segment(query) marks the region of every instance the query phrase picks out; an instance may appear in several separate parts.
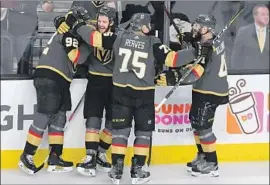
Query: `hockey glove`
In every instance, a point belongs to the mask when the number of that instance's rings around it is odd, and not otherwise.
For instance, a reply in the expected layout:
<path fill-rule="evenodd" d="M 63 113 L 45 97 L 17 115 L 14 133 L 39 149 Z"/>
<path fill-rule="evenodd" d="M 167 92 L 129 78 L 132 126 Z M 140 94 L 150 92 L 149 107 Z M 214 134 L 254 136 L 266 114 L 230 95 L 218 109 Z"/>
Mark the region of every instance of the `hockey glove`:
<path fill-rule="evenodd" d="M 69 31 L 70 29 L 70 27 L 66 24 L 65 19 L 65 17 L 61 16 L 57 16 L 56 18 L 55 16 L 54 23 L 55 27 L 58 33 L 63 34 Z"/>
<path fill-rule="evenodd" d="M 194 67 L 194 64 L 189 64 L 187 65 L 183 68 L 180 70 L 183 75 L 187 73 L 188 70 L 192 69 L 188 76 L 184 79 L 182 83 L 185 84 L 190 84 L 190 83 L 192 84 L 196 82 L 196 81 L 200 79 L 204 72 L 204 67 L 200 64 L 196 64 Z"/>
<path fill-rule="evenodd" d="M 162 66 L 164 63 L 168 54 L 172 51 L 168 46 L 164 45 L 163 45 L 160 43 L 157 43 L 153 44 L 153 51 L 154 57 L 157 62 L 159 66 Z"/>
<path fill-rule="evenodd" d="M 86 24 L 82 18 L 81 20 L 81 16 L 80 16 L 75 12 L 74 14 L 74 11 L 70 11 L 66 14 L 65 19 L 65 21 L 68 26 L 76 33 L 78 28 L 81 26 Z"/>
<path fill-rule="evenodd" d="M 191 32 L 184 32 L 182 37 L 183 39 L 183 41 L 191 43 L 193 43 L 195 39 L 194 38 Z"/>
<path fill-rule="evenodd" d="M 159 79 L 157 79 L 157 85 L 160 86 L 173 86 L 179 81 L 182 76 L 179 70 L 173 69 L 172 70 L 166 71 L 165 71 L 161 74 L 159 75 Z"/>

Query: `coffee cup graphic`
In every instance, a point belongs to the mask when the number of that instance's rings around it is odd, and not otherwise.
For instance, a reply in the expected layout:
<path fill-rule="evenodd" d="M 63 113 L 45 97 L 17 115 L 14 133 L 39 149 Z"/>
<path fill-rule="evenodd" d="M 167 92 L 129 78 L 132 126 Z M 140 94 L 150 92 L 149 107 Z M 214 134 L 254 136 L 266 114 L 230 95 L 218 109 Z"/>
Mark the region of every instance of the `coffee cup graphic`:
<path fill-rule="evenodd" d="M 247 134 L 251 134 L 257 132 L 259 128 L 259 121 L 257 113 L 255 106 L 255 101 L 252 93 L 250 92 L 246 92 L 237 95 L 231 99 L 230 98 L 229 106 L 230 104 L 230 109 L 237 119 L 237 121 L 243 133 Z"/>

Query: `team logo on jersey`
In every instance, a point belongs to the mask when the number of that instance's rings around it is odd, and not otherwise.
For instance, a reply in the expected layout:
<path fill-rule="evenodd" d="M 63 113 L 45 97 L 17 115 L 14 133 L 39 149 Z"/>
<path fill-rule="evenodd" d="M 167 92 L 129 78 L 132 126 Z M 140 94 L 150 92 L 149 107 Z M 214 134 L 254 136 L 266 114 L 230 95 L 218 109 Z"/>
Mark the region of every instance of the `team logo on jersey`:
<path fill-rule="evenodd" d="M 111 50 L 107 50 L 103 49 L 94 48 L 94 54 L 97 59 L 104 65 L 105 65 L 111 62 L 113 58 L 113 52 Z"/>
<path fill-rule="evenodd" d="M 96 7 L 100 7 L 104 5 L 105 3 L 105 1 L 91 1 L 94 6 Z"/>

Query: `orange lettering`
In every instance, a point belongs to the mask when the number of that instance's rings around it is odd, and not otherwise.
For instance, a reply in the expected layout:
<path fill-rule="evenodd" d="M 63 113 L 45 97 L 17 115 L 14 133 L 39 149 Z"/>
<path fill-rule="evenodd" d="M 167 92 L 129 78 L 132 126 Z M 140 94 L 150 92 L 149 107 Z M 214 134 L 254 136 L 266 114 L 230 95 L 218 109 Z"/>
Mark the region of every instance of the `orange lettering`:
<path fill-rule="evenodd" d="M 185 107 L 185 113 L 189 113 L 191 108 L 191 104 L 186 104 Z"/>
<path fill-rule="evenodd" d="M 184 111 L 184 105 L 182 104 L 174 104 L 173 107 L 173 114 L 178 114 L 176 113 L 182 114 Z"/>
<path fill-rule="evenodd" d="M 172 105 L 170 104 L 169 103 L 166 107 L 166 105 L 162 105 L 162 111 L 164 114 L 168 114 L 171 113 L 172 109 Z"/>
<path fill-rule="evenodd" d="M 160 112 L 160 108 L 159 110 L 156 111 L 155 109 L 155 112 L 156 114 Z M 155 107 L 159 106 L 157 105 L 159 104 L 154 104 Z"/>

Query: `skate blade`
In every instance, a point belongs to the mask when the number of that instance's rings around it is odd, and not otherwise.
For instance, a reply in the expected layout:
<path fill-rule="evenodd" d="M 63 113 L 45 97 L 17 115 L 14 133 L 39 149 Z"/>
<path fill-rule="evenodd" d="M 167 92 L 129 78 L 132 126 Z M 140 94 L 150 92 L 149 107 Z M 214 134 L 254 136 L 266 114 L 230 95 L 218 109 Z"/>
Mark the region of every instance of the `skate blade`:
<path fill-rule="evenodd" d="M 112 183 L 115 184 L 120 184 L 120 180 L 122 179 L 119 179 L 111 178 Z"/>
<path fill-rule="evenodd" d="M 90 177 L 95 177 L 96 175 L 96 170 L 94 169 L 87 169 L 80 167 L 75 168 L 78 170 L 76 171 L 82 175 Z"/>
<path fill-rule="evenodd" d="M 219 172 L 217 171 L 212 171 L 206 174 L 205 174 L 198 172 L 191 171 L 191 175 L 195 177 L 219 177 Z"/>
<path fill-rule="evenodd" d="M 73 171 L 73 167 L 62 167 L 55 165 L 49 165 L 47 170 L 48 172 L 57 173 L 62 173 L 69 172 Z"/>
<path fill-rule="evenodd" d="M 26 167 L 21 160 L 18 164 L 19 168 L 24 172 L 30 175 L 34 175 L 35 172 L 34 171 L 27 168 Z"/>
<path fill-rule="evenodd" d="M 98 164 L 97 165 L 97 169 L 98 171 L 107 173 L 111 171 L 111 168 L 106 168 Z"/>
<path fill-rule="evenodd" d="M 148 178 L 132 178 L 132 180 L 131 184 L 143 184 L 147 183 L 150 179 L 150 177 L 146 177 Z"/>

